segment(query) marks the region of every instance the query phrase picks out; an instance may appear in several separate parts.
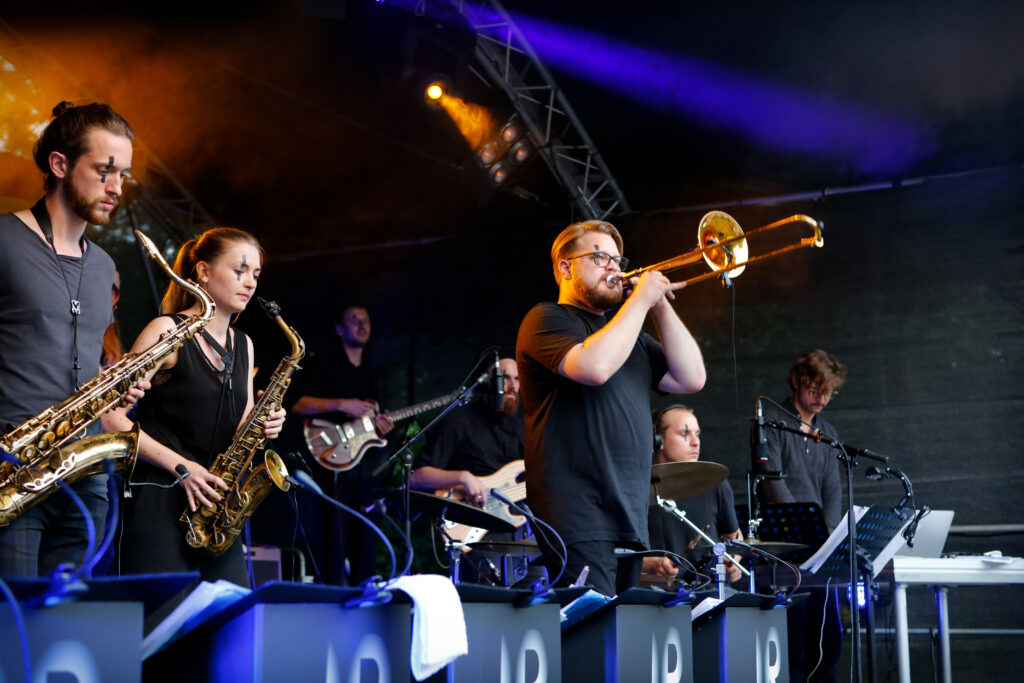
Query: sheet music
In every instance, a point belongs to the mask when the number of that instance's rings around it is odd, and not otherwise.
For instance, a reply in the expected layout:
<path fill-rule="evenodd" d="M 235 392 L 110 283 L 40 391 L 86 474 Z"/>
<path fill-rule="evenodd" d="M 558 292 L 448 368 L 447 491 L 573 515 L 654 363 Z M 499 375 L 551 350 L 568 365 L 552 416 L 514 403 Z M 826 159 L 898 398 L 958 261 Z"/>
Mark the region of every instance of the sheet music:
<path fill-rule="evenodd" d="M 847 537 L 848 517 L 848 510 L 840 522 L 825 542 L 809 559 L 799 566 L 801 570 L 816 573 L 825 561 Z M 855 520 L 859 522 L 869 507 L 854 505 Z"/>
<path fill-rule="evenodd" d="M 249 594 L 250 590 L 224 580 L 219 580 L 214 583 L 203 581 L 158 625 L 143 640 L 143 659 L 148 658 L 216 613 Z"/>

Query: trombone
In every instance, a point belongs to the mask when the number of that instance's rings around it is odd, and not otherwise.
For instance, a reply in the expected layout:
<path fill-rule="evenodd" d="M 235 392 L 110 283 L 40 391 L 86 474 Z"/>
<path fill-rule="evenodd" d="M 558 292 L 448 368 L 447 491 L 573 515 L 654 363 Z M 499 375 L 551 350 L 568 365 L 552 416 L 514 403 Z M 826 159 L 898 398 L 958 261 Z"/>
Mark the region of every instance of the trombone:
<path fill-rule="evenodd" d="M 698 246 L 682 254 L 654 264 L 622 273 L 609 275 L 606 279 L 610 285 L 628 280 L 650 270 L 671 271 L 704 260 L 712 271 L 684 280 L 688 285 L 714 277 L 721 277 L 724 285 L 729 287 L 732 278 L 739 276 L 747 265 L 804 247 L 823 247 L 822 224 L 809 216 L 797 214 L 744 233 L 735 219 L 722 211 L 711 211 L 703 216 L 698 227 Z M 799 221 L 812 227 L 812 234 L 788 245 L 758 256 L 748 257 L 747 238 Z"/>

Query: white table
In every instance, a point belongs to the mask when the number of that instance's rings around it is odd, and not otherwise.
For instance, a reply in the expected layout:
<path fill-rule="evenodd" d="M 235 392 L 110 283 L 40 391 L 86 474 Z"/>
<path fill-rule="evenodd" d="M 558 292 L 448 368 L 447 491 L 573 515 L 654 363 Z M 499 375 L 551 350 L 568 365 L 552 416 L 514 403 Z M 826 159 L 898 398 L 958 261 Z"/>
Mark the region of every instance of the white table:
<path fill-rule="evenodd" d="M 923 558 L 904 556 L 895 556 L 892 561 L 895 590 L 894 600 L 899 677 L 900 683 L 911 683 L 906 590 L 907 585 L 931 585 L 935 593 L 940 644 L 941 680 L 945 683 L 950 683 L 952 679 L 951 670 L 947 592 L 949 587 L 960 585 L 997 585 L 1024 584 L 1024 558 L 989 558 L 985 556 L 967 556 L 951 558 Z"/>

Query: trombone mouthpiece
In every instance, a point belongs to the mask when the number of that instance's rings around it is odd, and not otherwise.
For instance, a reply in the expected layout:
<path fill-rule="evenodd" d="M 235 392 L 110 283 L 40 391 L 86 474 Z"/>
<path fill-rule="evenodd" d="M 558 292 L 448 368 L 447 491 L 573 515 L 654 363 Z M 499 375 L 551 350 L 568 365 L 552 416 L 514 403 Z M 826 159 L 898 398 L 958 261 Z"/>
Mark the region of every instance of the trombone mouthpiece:
<path fill-rule="evenodd" d="M 614 286 L 620 283 L 624 278 L 615 274 L 611 274 L 606 277 L 605 282 L 610 286 Z"/>

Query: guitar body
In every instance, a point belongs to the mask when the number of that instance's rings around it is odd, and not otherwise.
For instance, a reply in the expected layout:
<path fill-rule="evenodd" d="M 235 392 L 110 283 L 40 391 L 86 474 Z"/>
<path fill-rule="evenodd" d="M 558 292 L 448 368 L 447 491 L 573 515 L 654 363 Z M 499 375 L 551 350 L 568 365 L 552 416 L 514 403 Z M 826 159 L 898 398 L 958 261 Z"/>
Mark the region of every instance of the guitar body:
<path fill-rule="evenodd" d="M 363 457 L 370 449 L 385 446 L 388 442 L 378 434 L 372 417 L 365 416 L 342 423 L 337 423 L 317 418 L 305 419 L 303 430 L 306 444 L 310 452 L 319 464 L 328 469 L 337 472 L 348 471 L 357 466 Z M 405 419 L 442 406 L 454 398 L 455 394 L 449 394 L 422 403 L 387 413 L 395 423 Z"/>
<path fill-rule="evenodd" d="M 487 489 L 497 489 L 509 499 L 518 503 L 526 498 L 526 483 L 518 482 L 517 478 L 525 471 L 525 462 L 520 459 L 508 463 L 492 474 L 480 479 Z M 488 530 L 455 523 L 446 523 L 445 533 L 454 540 L 467 544 L 479 542 L 487 534 Z M 488 500 L 482 509 L 518 528 L 526 522 L 525 517 L 511 512 L 507 506 L 492 496 L 488 496 Z M 451 489 L 439 489 L 434 493 L 441 497 L 447 497 L 460 502 L 466 502 L 466 496 L 464 488 L 459 486 Z M 471 550 L 464 547 L 464 551 Z"/>
<path fill-rule="evenodd" d="M 307 446 L 318 463 L 327 469 L 338 472 L 347 471 L 355 467 L 369 449 L 386 445 L 387 441 L 377 434 L 372 418 L 365 417 L 339 424 L 315 418 L 305 420 L 304 433 Z"/>

